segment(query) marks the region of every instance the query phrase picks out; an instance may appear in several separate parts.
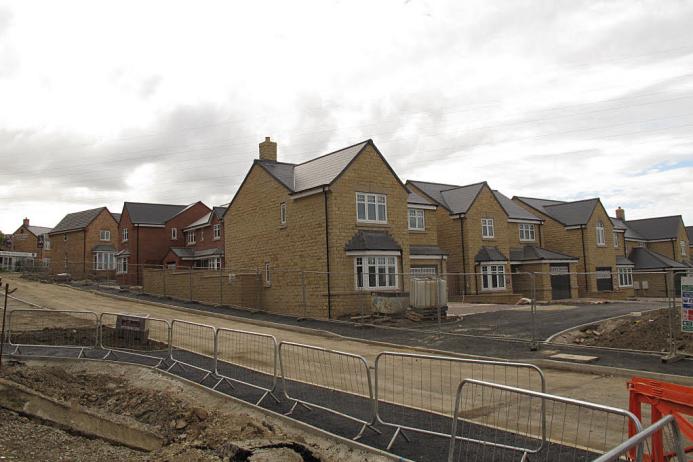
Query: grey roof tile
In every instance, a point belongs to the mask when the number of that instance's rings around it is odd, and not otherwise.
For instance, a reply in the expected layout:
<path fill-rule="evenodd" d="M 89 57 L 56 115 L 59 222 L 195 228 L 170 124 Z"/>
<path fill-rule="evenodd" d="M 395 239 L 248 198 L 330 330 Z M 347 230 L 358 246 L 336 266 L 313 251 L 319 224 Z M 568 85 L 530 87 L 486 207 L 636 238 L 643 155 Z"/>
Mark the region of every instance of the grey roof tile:
<path fill-rule="evenodd" d="M 228 207 L 226 206 L 214 206 L 213 209 L 214 214 L 220 219 L 223 219 L 223 217 Z"/>
<path fill-rule="evenodd" d="M 125 202 L 123 210 L 127 210 L 130 220 L 134 224 L 164 225 L 170 219 L 188 207 L 190 207 L 186 205 L 158 204 L 147 203 Z"/>
<path fill-rule="evenodd" d="M 213 248 L 201 250 L 196 250 L 192 248 L 188 247 L 172 247 L 170 250 L 177 256 L 182 259 L 188 260 L 192 260 L 205 258 L 215 256 L 220 256 L 224 254 L 223 249 L 217 248 Z"/>
<path fill-rule="evenodd" d="M 691 245 L 693 245 L 693 226 L 688 226 L 687 228 L 686 226 L 686 231 L 690 246 Z"/>
<path fill-rule="evenodd" d="M 436 204 L 420 195 L 410 191 L 408 195 L 408 204 L 419 205 L 426 205 L 435 206 Z"/>
<path fill-rule="evenodd" d="M 407 183 L 410 183 L 418 189 L 422 191 L 433 200 L 442 206 L 449 210 L 448 206 L 445 202 L 445 200 L 442 195 L 442 191 L 448 190 L 450 189 L 457 188 L 460 186 L 447 184 L 426 182 L 422 181 L 409 180 Z"/>
<path fill-rule="evenodd" d="M 359 230 L 345 246 L 345 251 L 366 251 L 371 250 L 394 251 L 401 251 L 401 246 L 386 231 Z"/>
<path fill-rule="evenodd" d="M 438 256 L 447 255 L 449 254 L 437 246 L 417 245 L 410 245 L 410 255 L 425 256 Z"/>
<path fill-rule="evenodd" d="M 466 214 L 481 190 L 485 183 L 479 183 L 441 191 L 441 195 L 451 213 L 456 214 Z"/>
<path fill-rule="evenodd" d="M 616 255 L 616 262 L 617 266 L 633 266 L 634 264 L 633 262 L 624 256 L 620 255 Z"/>
<path fill-rule="evenodd" d="M 526 261 L 534 261 L 538 260 L 553 261 L 578 260 L 578 258 L 573 256 L 556 252 L 536 246 L 530 245 L 525 245 L 520 248 L 514 248 L 510 250 L 510 260 L 519 262 Z"/>
<path fill-rule="evenodd" d="M 670 239 L 676 239 L 678 236 L 679 227 L 682 221 L 680 214 L 675 216 L 659 217 L 636 220 L 626 220 L 627 226 L 644 239 L 647 240 Z"/>
<path fill-rule="evenodd" d="M 27 228 L 30 232 L 37 236 L 38 236 L 49 233 L 52 229 L 53 228 L 37 226 L 29 225 Z"/>
<path fill-rule="evenodd" d="M 559 222 L 565 226 L 577 226 L 587 224 L 595 208 L 599 202 L 598 198 L 587 199 L 583 200 L 568 202 L 534 198 L 520 197 L 516 197 L 521 201 Z"/>
<path fill-rule="evenodd" d="M 541 221 L 541 219 L 524 208 L 519 206 L 508 197 L 496 190 L 493 190 L 494 195 L 510 219 L 523 220 Z"/>
<path fill-rule="evenodd" d="M 637 247 L 632 249 L 628 257 L 628 259 L 634 263 L 636 270 L 649 270 L 666 269 L 687 268 L 688 266 L 678 262 L 644 247 Z"/>
<path fill-rule="evenodd" d="M 483 246 L 479 251 L 475 257 L 475 262 L 481 262 L 504 261 L 509 260 L 495 247 L 491 247 Z"/>
<path fill-rule="evenodd" d="M 88 226 L 102 211 L 107 209 L 104 207 L 98 207 L 100 208 L 91 209 L 68 214 L 51 230 L 50 234 L 61 232 L 79 230 Z"/>
<path fill-rule="evenodd" d="M 295 165 L 293 164 L 264 160 L 256 160 L 256 162 L 264 168 L 274 177 L 287 188 L 291 191 L 294 191 L 294 171 Z"/>
<path fill-rule="evenodd" d="M 120 222 L 121 214 L 122 213 L 112 213 L 112 214 L 114 218 L 117 222 Z"/>

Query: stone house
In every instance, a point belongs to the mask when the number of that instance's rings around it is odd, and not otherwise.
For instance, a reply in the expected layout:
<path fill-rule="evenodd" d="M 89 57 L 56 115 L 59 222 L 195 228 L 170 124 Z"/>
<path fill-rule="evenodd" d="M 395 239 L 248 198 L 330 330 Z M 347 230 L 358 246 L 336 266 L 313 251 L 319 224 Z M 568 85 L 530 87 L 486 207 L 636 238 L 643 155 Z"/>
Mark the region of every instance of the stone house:
<path fill-rule="evenodd" d="M 529 272 L 538 272 L 536 284 L 537 297 L 541 299 L 569 298 L 574 293 L 576 283 L 568 274 L 577 261 L 574 257 L 543 248 L 541 231 L 543 220 L 514 203 L 507 197 L 484 182 L 464 186 L 409 180 L 406 185 L 413 191 L 438 205 L 435 214 L 438 244 L 448 255 L 447 263 L 449 296 L 451 300 L 461 299 L 479 301 L 508 302 L 515 303 L 520 296 L 531 296 L 531 282 Z"/>
<path fill-rule="evenodd" d="M 635 294 L 641 296 L 651 296 L 662 297 L 671 292 L 669 286 L 673 282 L 677 295 L 680 291 L 679 277 L 690 269 L 690 242 L 686 228 L 680 215 L 633 220 L 626 220 L 624 210 L 619 207 L 616 211 L 616 217 L 611 218 L 620 234 L 620 247 L 623 253 L 622 258 L 626 258 L 632 264 L 633 270 L 632 278 Z M 664 272 L 675 272 L 674 281 L 664 275 L 654 274 Z"/>
<path fill-rule="evenodd" d="M 51 270 L 53 274 L 69 273 L 74 280 L 89 277 L 99 279 L 112 279 L 115 272 L 115 253 L 116 249 L 114 243 L 117 238 L 118 222 L 106 207 L 92 209 L 68 214 L 48 233 L 51 244 Z"/>
<path fill-rule="evenodd" d="M 619 247 L 619 230 L 614 228 L 614 224 L 608 215 L 599 198 L 595 198 L 569 202 L 516 196 L 511 200 L 545 220 L 542 232 L 544 245 L 548 249 L 577 257 L 578 261 L 576 266 L 579 297 L 624 298 L 633 295 L 632 278 L 626 275 L 632 274 L 632 262 L 622 257 Z"/>
<path fill-rule="evenodd" d="M 148 265 L 160 267 L 168 253 L 171 247 L 185 247 L 185 240 L 183 228 L 209 214 L 210 210 L 202 201 L 187 205 L 160 204 L 125 202 L 123 208 L 118 227 L 117 273 L 116 278 L 119 283 L 125 285 L 142 285 L 143 266 Z"/>
<path fill-rule="evenodd" d="M 687 226 L 686 229 L 687 236 L 689 244 L 689 249 L 688 253 L 689 259 L 689 264 L 693 264 L 693 226 Z"/>
<path fill-rule="evenodd" d="M 40 226 L 31 225 L 29 218 L 24 218 L 22 225 L 13 233 L 11 239 L 12 243 L 11 250 L 17 252 L 26 252 L 35 254 L 35 258 L 47 265 L 50 265 L 51 247 L 51 243 L 48 234 L 52 228 Z"/>
<path fill-rule="evenodd" d="M 224 239 L 223 216 L 227 210 L 225 206 L 214 207 L 210 212 L 183 228 L 185 247 L 171 247 L 164 260 L 164 265 L 169 268 L 191 267 L 197 269 L 210 269 L 217 270 L 223 268 L 224 258 Z"/>
<path fill-rule="evenodd" d="M 234 238 L 225 240 L 225 260 L 228 271 L 244 273 L 258 272 L 263 283 L 257 303 L 267 310 L 309 312 L 317 316 L 335 318 L 369 309 L 372 293 L 407 295 L 409 280 L 404 275 L 410 272 L 408 213 L 409 191 L 394 172 L 371 139 L 298 164 L 279 162 L 277 158 L 277 144 L 267 138 L 260 144 L 259 159 L 255 160 L 232 200 L 224 217 L 225 234 Z"/>
<path fill-rule="evenodd" d="M 410 272 L 412 277 L 423 277 L 446 274 L 448 253 L 438 246 L 438 226 L 436 216 L 437 204 L 411 191 L 408 196 L 408 224 L 410 248 Z"/>

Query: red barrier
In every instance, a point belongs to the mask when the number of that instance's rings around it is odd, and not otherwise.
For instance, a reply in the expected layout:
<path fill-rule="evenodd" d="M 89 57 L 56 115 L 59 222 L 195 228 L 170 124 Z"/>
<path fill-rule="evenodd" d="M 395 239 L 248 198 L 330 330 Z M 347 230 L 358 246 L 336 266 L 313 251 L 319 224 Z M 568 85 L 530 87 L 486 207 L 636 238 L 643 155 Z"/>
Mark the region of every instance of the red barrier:
<path fill-rule="evenodd" d="M 628 383 L 629 395 L 629 409 L 642 423 L 642 404 L 651 405 L 651 424 L 668 415 L 674 416 L 679 427 L 683 438 L 693 442 L 693 424 L 687 418 L 693 416 L 693 387 L 682 386 L 675 384 L 637 377 L 633 377 Z M 676 455 L 665 452 L 661 431 L 653 435 L 652 444 L 652 453 L 644 455 L 644 462 L 665 462 Z M 629 433 L 632 437 L 636 432 L 635 428 L 629 423 Z M 685 448 L 686 453 L 693 453 L 693 445 Z"/>

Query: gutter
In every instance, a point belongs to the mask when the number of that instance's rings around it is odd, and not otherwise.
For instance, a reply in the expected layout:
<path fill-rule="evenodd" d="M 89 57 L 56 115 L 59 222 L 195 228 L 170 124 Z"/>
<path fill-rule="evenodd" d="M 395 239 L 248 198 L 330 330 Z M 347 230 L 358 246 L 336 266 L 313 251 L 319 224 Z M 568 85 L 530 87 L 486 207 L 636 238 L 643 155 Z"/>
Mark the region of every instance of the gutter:
<path fill-rule="evenodd" d="M 464 247 L 464 214 L 459 215 L 460 222 L 461 242 L 461 246 L 463 266 L 463 295 L 466 291 L 467 276 L 466 273 L 466 255 Z M 476 281 L 476 276 L 475 279 Z M 478 289 L 477 292 L 478 294 Z"/>
<path fill-rule="evenodd" d="M 328 313 L 328 319 L 332 318 L 331 290 L 330 258 L 329 237 L 329 222 L 328 209 L 327 196 L 328 188 L 323 186 L 322 192 L 323 192 L 324 204 L 325 230 L 326 261 L 327 279 L 327 291 Z"/>
<path fill-rule="evenodd" d="M 136 265 L 135 263 L 136 269 L 136 284 L 139 285 L 140 281 L 140 268 L 139 264 L 140 256 L 140 246 L 139 231 L 139 227 L 136 227 L 136 242 L 137 240 L 136 249 Z"/>
<path fill-rule="evenodd" d="M 86 277 L 86 244 L 87 232 L 87 228 L 85 227 L 83 231 L 83 276 Z"/>
<path fill-rule="evenodd" d="M 584 226 L 580 226 L 581 234 L 581 238 L 583 254 L 583 264 L 585 275 L 585 282 L 586 292 L 589 293 L 589 276 L 587 266 L 587 260 L 585 243 L 584 234 Z"/>

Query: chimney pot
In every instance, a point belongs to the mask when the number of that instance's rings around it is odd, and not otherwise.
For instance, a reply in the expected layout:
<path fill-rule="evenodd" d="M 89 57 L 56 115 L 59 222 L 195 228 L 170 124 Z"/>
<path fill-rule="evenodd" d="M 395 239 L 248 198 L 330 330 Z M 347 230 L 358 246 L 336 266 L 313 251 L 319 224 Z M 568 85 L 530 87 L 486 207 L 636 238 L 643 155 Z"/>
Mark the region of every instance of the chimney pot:
<path fill-rule="evenodd" d="M 625 210 L 619 206 L 616 210 L 616 217 L 619 219 L 623 221 L 625 221 Z"/>
<path fill-rule="evenodd" d="M 259 143 L 259 159 L 262 160 L 272 161 L 277 162 L 277 143 L 272 141 L 271 141 L 270 137 L 265 137 L 265 141 Z"/>
<path fill-rule="evenodd" d="M 24 218 L 23 221 L 23 226 L 29 226 L 30 221 L 29 218 Z"/>

